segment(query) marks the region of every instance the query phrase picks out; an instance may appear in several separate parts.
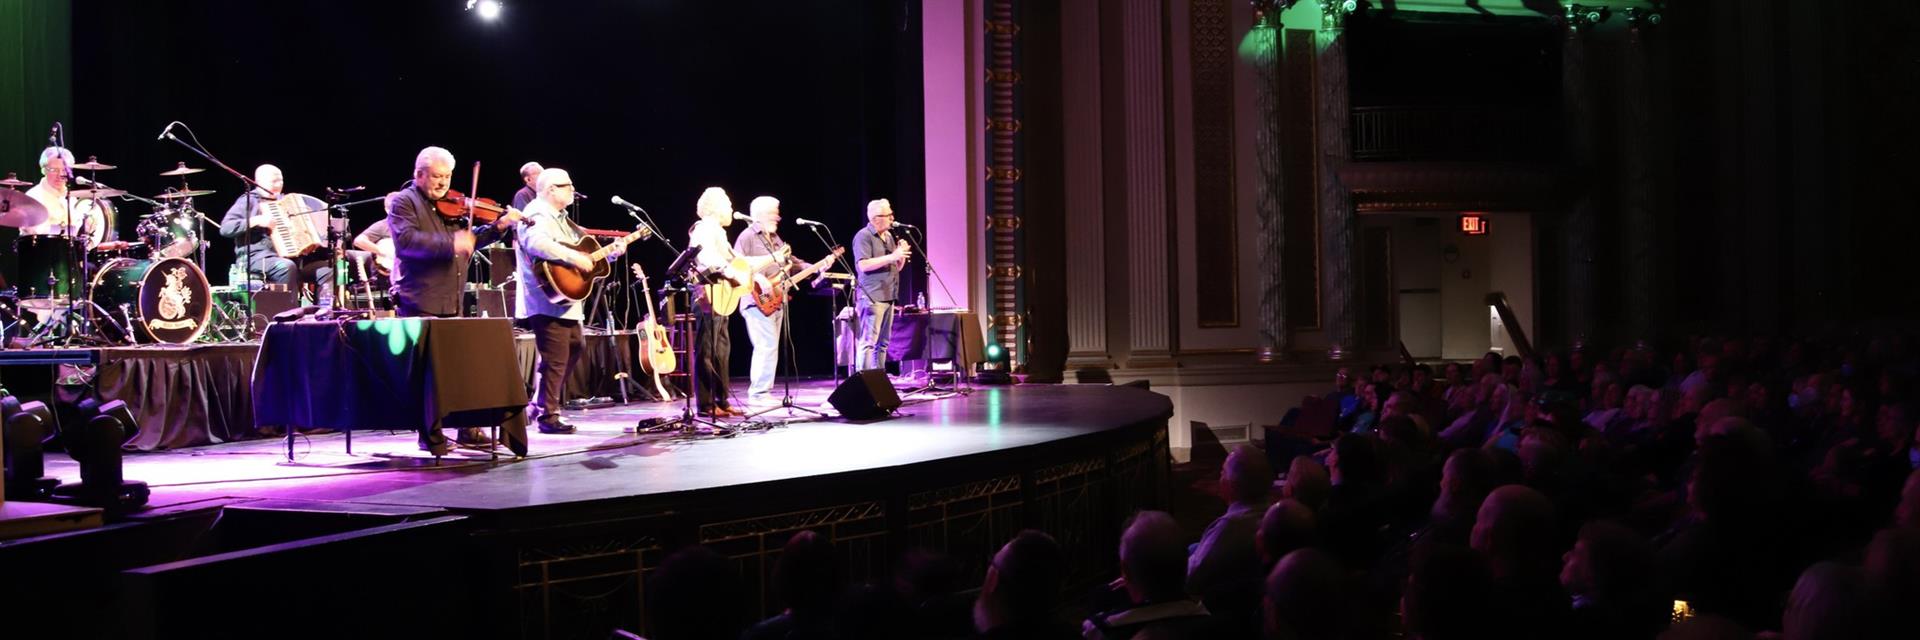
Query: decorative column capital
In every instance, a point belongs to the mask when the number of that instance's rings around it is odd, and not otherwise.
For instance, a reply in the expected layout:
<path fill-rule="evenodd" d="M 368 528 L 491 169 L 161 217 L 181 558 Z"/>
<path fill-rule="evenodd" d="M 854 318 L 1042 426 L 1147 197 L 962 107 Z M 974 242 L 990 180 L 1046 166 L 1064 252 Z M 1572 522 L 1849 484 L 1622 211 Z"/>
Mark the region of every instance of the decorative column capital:
<path fill-rule="evenodd" d="M 1611 8 L 1604 6 L 1598 6 L 1567 3 L 1565 10 L 1564 19 L 1570 33 L 1583 32 L 1607 20 L 1611 15 Z"/>
<path fill-rule="evenodd" d="M 1279 28 L 1281 19 L 1281 14 L 1295 5 L 1300 0 L 1248 0 L 1253 12 L 1255 27 Z"/>
<path fill-rule="evenodd" d="M 1653 8 L 1630 7 L 1624 10 L 1624 16 L 1627 21 L 1630 31 L 1638 35 L 1643 29 L 1660 26 L 1664 21 L 1663 8 L 1657 2 Z"/>
<path fill-rule="evenodd" d="M 1348 16 L 1361 10 L 1363 4 L 1362 0 L 1316 0 L 1322 13 L 1321 31 L 1332 31 L 1344 29 L 1344 22 Z"/>

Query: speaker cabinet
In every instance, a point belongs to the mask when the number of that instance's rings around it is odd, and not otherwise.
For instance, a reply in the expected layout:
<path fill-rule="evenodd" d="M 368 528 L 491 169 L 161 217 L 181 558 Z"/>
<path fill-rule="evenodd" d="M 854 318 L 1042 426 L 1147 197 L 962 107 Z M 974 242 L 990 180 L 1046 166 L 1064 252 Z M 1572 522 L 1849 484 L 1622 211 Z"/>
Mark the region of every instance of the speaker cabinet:
<path fill-rule="evenodd" d="M 897 392 L 883 370 L 872 369 L 862 371 L 842 382 L 828 398 L 829 403 L 845 418 L 855 420 L 870 420 L 888 416 L 902 404 Z"/>

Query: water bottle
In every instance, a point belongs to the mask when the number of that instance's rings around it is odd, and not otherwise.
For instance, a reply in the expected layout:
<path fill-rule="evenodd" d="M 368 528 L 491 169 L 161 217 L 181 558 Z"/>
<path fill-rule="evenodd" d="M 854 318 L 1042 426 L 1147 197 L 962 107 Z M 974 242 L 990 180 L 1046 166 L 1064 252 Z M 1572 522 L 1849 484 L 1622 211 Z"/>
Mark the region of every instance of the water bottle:
<path fill-rule="evenodd" d="M 923 291 L 917 295 L 917 305 L 920 310 L 925 311 L 929 308 L 926 293 Z"/>
<path fill-rule="evenodd" d="M 239 285 L 243 284 L 246 278 L 245 267 L 239 260 L 230 265 L 227 284 L 231 286 Z"/>

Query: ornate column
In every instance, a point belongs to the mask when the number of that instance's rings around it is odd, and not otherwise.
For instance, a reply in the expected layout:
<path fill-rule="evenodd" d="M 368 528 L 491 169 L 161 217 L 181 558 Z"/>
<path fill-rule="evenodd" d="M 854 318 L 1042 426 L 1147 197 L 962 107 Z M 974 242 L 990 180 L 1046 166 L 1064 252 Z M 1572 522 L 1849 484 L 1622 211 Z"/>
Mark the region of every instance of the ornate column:
<path fill-rule="evenodd" d="M 1660 13 L 1635 7 L 1624 11 L 1629 27 L 1622 62 L 1620 144 L 1621 189 L 1621 213 L 1624 249 L 1623 256 L 1625 321 L 1625 338 L 1634 340 L 1651 339 L 1662 324 L 1658 283 L 1661 217 L 1657 214 L 1659 189 L 1657 184 L 1664 172 L 1657 170 L 1666 156 L 1660 152 L 1654 123 L 1647 37 L 1664 19 Z"/>
<path fill-rule="evenodd" d="M 1069 337 L 1068 368 L 1106 368 L 1111 366 L 1107 329 L 1108 317 L 1106 283 L 1110 275 L 1106 265 L 1106 228 L 1104 216 L 1102 123 L 1099 117 L 1067 117 L 1062 124 L 1065 161 L 1065 196 L 1067 228 L 1073 231 L 1066 235 L 1067 318 Z M 1062 30 L 1062 103 L 1067 114 L 1102 114 L 1100 31 L 1092 28 L 1066 28 Z M 1101 25 L 1101 1 L 1097 0 L 1067 0 L 1061 6 L 1062 25 Z"/>
<path fill-rule="evenodd" d="M 1585 185 L 1578 177 L 1590 175 L 1597 167 L 1594 138 L 1594 107 L 1587 61 L 1586 34 L 1591 27 L 1607 19 L 1611 13 L 1606 8 L 1567 4 L 1564 19 L 1565 39 L 1562 46 L 1562 102 L 1568 175 L 1576 177 L 1570 184 Z M 1584 186 L 1576 186 L 1570 202 L 1562 233 L 1564 270 L 1562 294 L 1566 341 L 1572 346 L 1581 346 L 1592 339 L 1593 325 L 1597 221 L 1596 205 L 1592 191 Z"/>
<path fill-rule="evenodd" d="M 1169 224 L 1170 220 L 1170 183 L 1167 154 L 1165 64 L 1165 11 L 1161 0 L 1125 0 L 1118 4 L 1124 41 L 1120 59 L 1124 96 L 1121 112 L 1124 123 L 1124 159 L 1126 247 L 1128 253 L 1123 260 L 1127 280 L 1130 366 L 1163 362 L 1171 355 L 1172 337 Z"/>
<path fill-rule="evenodd" d="M 987 146 L 989 281 L 992 295 L 987 323 L 991 328 L 989 340 L 1007 351 L 1016 367 L 1025 365 L 1027 352 L 1022 326 L 1026 317 L 1024 297 L 1019 186 L 1021 175 L 1018 151 L 1020 122 L 1016 90 L 1020 80 L 1016 65 L 1018 23 L 1014 22 L 1015 9 L 1013 0 L 993 0 L 988 4 L 986 80 L 988 142 Z"/>
<path fill-rule="evenodd" d="M 1284 261 L 1283 176 L 1281 163 L 1282 119 L 1279 85 L 1282 34 L 1281 14 L 1298 0 L 1254 0 L 1254 27 L 1241 47 L 1242 56 L 1255 71 L 1257 81 L 1254 88 L 1255 109 L 1259 122 L 1253 132 L 1253 150 L 1258 178 L 1255 185 L 1254 212 L 1257 222 L 1259 277 L 1258 357 L 1263 362 L 1272 362 L 1282 357 L 1288 345 L 1284 283 L 1289 274 L 1283 273 Z"/>
<path fill-rule="evenodd" d="M 1351 356 L 1356 348 L 1357 319 L 1354 310 L 1357 287 L 1355 261 L 1358 227 L 1349 191 L 1337 175 L 1351 155 L 1348 74 L 1344 20 L 1357 6 L 1356 0 L 1318 0 L 1322 15 L 1321 27 L 1316 33 L 1315 128 L 1317 132 L 1319 212 L 1321 235 L 1322 317 L 1328 344 L 1328 358 L 1338 360 Z"/>

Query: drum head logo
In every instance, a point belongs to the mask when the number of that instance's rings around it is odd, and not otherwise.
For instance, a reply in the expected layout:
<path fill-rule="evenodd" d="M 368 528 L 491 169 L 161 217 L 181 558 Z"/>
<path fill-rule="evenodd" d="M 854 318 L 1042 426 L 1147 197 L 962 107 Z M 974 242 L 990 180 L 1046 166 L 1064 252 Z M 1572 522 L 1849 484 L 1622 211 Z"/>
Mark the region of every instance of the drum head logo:
<path fill-rule="evenodd" d="M 158 342 L 185 344 L 195 340 L 208 321 L 211 309 L 208 287 L 197 268 L 192 263 L 179 259 L 167 259 L 157 262 L 143 278 L 136 311 L 148 334 Z"/>
<path fill-rule="evenodd" d="M 192 292 L 186 285 L 187 272 L 183 266 L 167 270 L 165 274 L 166 283 L 161 292 L 158 308 L 161 322 L 168 322 L 167 326 L 161 326 L 159 322 L 152 323 L 159 328 L 174 329 L 194 327 L 197 323 L 189 319 L 183 323 L 178 322 L 186 313 L 187 306 L 192 300 Z"/>

